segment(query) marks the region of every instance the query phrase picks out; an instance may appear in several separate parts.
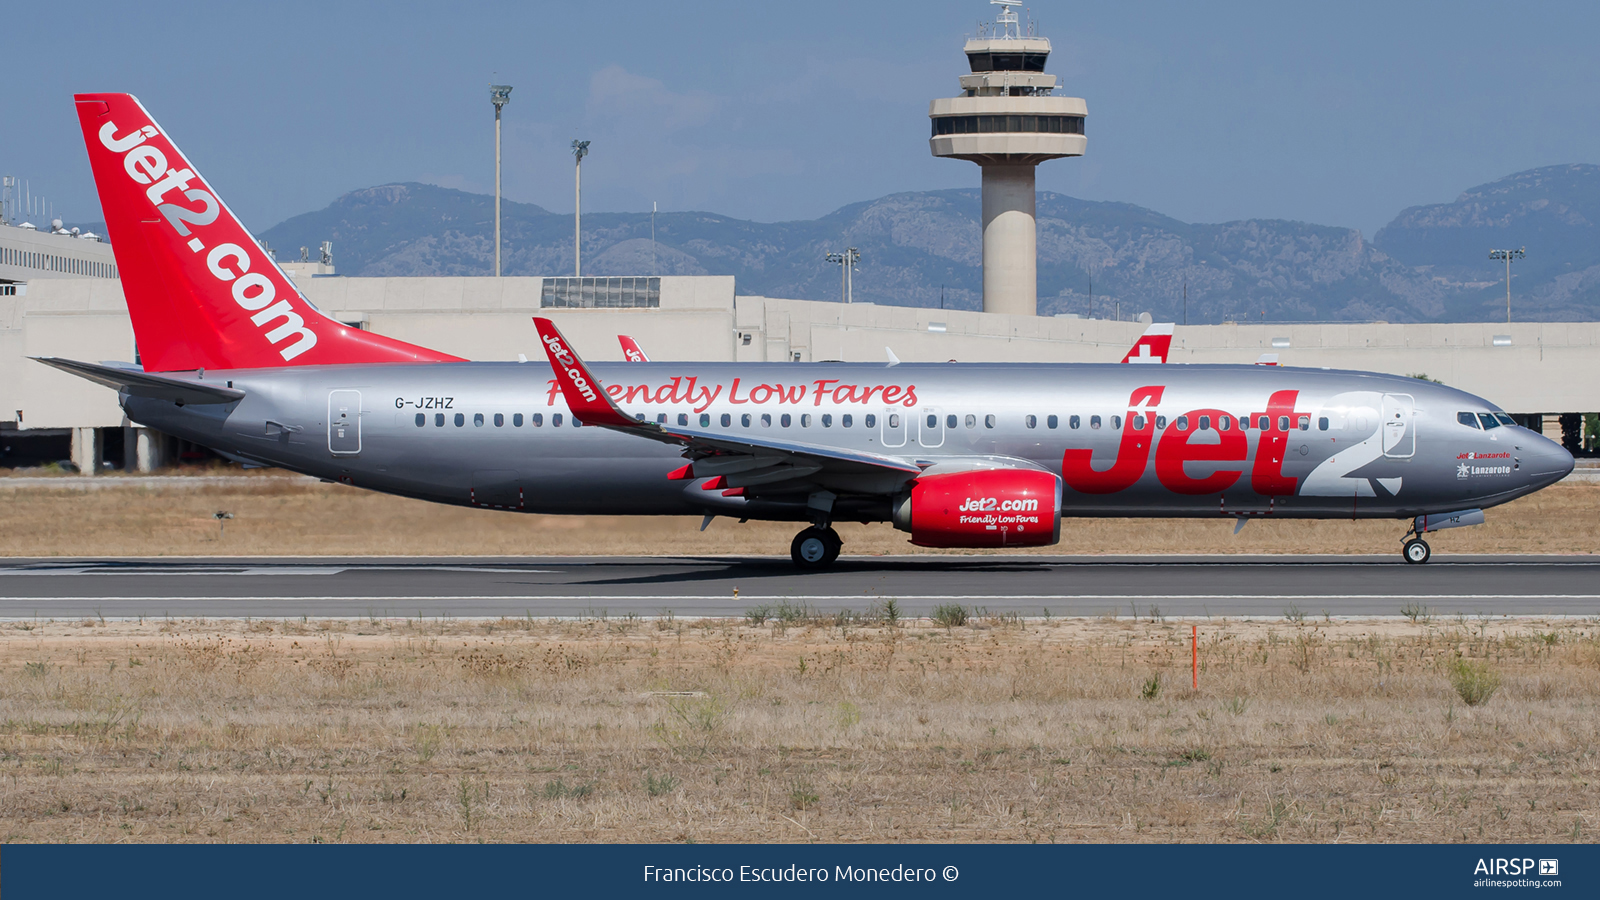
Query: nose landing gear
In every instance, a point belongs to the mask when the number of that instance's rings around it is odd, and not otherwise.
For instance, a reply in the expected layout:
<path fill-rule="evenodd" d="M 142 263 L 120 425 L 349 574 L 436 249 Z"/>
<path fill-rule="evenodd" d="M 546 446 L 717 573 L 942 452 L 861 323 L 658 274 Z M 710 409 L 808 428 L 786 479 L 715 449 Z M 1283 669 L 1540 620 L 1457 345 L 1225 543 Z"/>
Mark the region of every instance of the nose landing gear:
<path fill-rule="evenodd" d="M 797 534 L 791 544 L 791 557 L 796 566 L 803 570 L 815 571 L 827 568 L 836 560 L 842 548 L 842 540 L 832 527 L 820 527 L 812 526 Z"/>
<path fill-rule="evenodd" d="M 1419 537 L 1411 537 L 1405 541 L 1402 552 L 1404 560 L 1411 564 L 1422 564 L 1428 562 L 1431 556 L 1431 549 L 1427 543 Z"/>

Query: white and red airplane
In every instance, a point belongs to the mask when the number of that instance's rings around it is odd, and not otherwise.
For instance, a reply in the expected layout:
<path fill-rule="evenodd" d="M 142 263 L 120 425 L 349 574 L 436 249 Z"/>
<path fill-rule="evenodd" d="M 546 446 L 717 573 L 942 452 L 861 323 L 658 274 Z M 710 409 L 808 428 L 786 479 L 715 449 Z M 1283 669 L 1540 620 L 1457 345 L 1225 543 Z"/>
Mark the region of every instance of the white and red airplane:
<path fill-rule="evenodd" d="M 833 521 L 891 522 L 919 546 L 998 548 L 1055 544 L 1064 519 L 1083 516 L 1251 518 L 1393 518 L 1408 523 L 1403 559 L 1426 562 L 1425 531 L 1483 522 L 1483 510 L 1542 488 L 1571 472 L 1573 459 L 1561 446 L 1519 426 L 1488 401 L 1442 385 L 1392 375 L 1257 365 L 1142 366 L 1111 364 L 622 363 L 586 365 L 549 318 L 534 319 L 549 363 L 473 362 L 343 325 L 324 316 L 305 299 L 138 102 L 127 94 L 83 94 L 77 107 L 143 365 L 41 360 L 117 390 L 129 418 L 248 463 L 278 466 L 355 486 L 451 504 L 540 513 L 722 516 L 807 523 L 790 545 L 793 561 L 806 568 L 829 565 L 841 551 Z M 1146 333 L 1127 360 L 1165 358 L 1171 325 Z"/>

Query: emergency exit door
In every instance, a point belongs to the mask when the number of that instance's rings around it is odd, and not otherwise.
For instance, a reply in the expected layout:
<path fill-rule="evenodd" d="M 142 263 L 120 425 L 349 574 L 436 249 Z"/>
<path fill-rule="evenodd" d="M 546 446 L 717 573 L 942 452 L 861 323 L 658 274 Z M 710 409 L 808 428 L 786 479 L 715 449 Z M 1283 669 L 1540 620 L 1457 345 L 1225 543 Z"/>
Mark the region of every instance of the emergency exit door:
<path fill-rule="evenodd" d="M 360 418 L 360 392 L 356 390 L 333 390 L 329 394 L 328 433 L 329 452 L 336 455 L 355 455 L 361 451 Z"/>

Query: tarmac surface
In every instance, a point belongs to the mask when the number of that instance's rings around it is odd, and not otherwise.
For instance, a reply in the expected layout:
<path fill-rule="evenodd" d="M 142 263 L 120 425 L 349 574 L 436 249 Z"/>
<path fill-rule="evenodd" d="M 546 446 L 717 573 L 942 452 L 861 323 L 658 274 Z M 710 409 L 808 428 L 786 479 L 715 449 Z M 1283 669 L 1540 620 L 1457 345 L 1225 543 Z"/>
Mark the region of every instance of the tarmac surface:
<path fill-rule="evenodd" d="M 926 615 L 937 605 L 955 603 L 996 613 L 1062 616 L 1394 616 L 1422 609 L 1437 615 L 1600 615 L 1600 556 L 1437 556 L 1426 565 L 1407 565 L 1394 556 L 1325 556 L 1019 557 L 973 556 L 845 557 L 826 573 L 798 574 L 786 557 L 400 558 L 278 558 L 0 559 L 0 618 L 262 617 L 703 616 L 738 616 L 753 608 L 788 603 L 823 612 L 862 611 L 893 597 L 905 616 Z"/>

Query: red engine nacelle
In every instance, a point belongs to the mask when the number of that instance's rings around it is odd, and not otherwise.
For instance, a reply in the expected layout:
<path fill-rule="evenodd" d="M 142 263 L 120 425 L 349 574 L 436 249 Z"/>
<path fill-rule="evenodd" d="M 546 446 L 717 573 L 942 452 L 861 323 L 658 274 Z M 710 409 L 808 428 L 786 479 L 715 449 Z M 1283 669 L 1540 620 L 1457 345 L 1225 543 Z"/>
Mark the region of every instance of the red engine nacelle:
<path fill-rule="evenodd" d="M 894 509 L 894 527 L 912 533 L 911 543 L 923 547 L 966 548 L 1052 545 L 1060 539 L 1061 480 L 1052 473 L 1028 469 L 987 469 L 919 476 L 909 492 L 900 497 Z"/>

